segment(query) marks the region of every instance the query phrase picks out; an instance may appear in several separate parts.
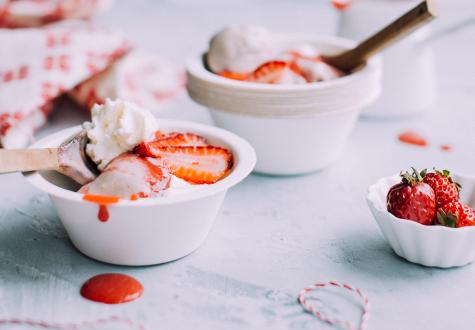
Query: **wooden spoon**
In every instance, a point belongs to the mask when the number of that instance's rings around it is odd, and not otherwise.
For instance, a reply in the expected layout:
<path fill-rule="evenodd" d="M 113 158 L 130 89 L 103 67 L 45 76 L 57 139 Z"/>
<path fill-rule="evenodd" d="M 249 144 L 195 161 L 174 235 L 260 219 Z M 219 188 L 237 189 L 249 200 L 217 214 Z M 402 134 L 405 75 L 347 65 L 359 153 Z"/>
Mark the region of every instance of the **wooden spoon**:
<path fill-rule="evenodd" d="M 415 7 L 391 23 L 375 34 L 359 44 L 355 48 L 348 50 L 336 55 L 326 56 L 322 56 L 323 61 L 339 69 L 344 72 L 351 72 L 365 63 L 368 58 L 384 49 L 400 39 L 406 36 L 418 28 L 427 23 L 437 16 L 437 9 L 434 0 L 425 0 Z"/>
<path fill-rule="evenodd" d="M 97 177 L 98 173 L 97 168 L 85 153 L 85 147 L 88 140 L 85 130 L 67 140 L 57 148 L 31 149 L 0 149 L 0 173 L 8 173 L 22 171 L 49 170 L 55 170 L 71 178 L 80 184 L 83 185 L 92 181 Z"/>

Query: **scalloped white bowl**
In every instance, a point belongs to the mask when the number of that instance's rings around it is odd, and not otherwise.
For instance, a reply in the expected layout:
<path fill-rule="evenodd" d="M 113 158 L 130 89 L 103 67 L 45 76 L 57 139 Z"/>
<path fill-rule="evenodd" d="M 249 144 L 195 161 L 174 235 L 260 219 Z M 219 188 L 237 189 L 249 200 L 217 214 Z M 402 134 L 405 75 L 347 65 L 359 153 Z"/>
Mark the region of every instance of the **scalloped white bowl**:
<path fill-rule="evenodd" d="M 366 199 L 369 207 L 380 229 L 383 236 L 397 255 L 411 262 L 430 267 L 438 267 L 443 268 L 463 266 L 475 261 L 475 227 L 452 228 L 441 226 L 425 226 L 413 221 L 398 218 L 387 211 L 386 202 L 386 197 L 390 187 L 400 181 L 400 176 L 384 177 L 369 187 L 369 191 Z M 462 184 L 461 201 L 475 207 L 475 177 L 464 175 L 454 175 L 455 180 Z"/>
<path fill-rule="evenodd" d="M 190 122 L 169 120 L 160 120 L 160 130 L 166 132 L 173 131 L 192 132 L 203 136 L 212 144 L 227 147 L 233 152 L 234 164 L 230 174 L 214 184 L 206 186 L 201 189 L 179 194 L 133 201 L 122 199 L 117 203 L 108 206 L 110 218 L 107 222 L 98 221 L 98 205 L 83 200 L 83 194 L 77 193 L 78 185 L 68 178 L 54 171 L 33 172 L 24 174 L 27 180 L 37 188 L 49 194 L 53 204 L 71 240 L 78 250 L 91 258 L 108 263 L 132 266 L 138 266 L 162 263 L 180 258 L 194 251 L 203 243 L 211 228 L 228 189 L 237 184 L 249 175 L 255 164 L 256 159 L 254 150 L 247 142 L 234 134 L 219 128 Z M 47 136 L 30 147 L 34 148 L 57 147 L 65 140 L 80 131 L 80 125 Z"/>

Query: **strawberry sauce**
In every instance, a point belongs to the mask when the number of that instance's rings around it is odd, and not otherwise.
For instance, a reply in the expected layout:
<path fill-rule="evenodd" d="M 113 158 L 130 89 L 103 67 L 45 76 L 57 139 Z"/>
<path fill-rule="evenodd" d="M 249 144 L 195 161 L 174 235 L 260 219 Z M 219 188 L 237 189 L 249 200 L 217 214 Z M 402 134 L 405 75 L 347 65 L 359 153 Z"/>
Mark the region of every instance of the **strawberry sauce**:
<path fill-rule="evenodd" d="M 352 1 L 353 0 L 332 0 L 332 5 L 337 9 L 342 11 L 347 9 L 350 5 Z"/>
<path fill-rule="evenodd" d="M 398 137 L 399 141 L 400 141 L 404 143 L 415 145 L 423 147 L 427 147 L 429 144 L 427 140 L 424 137 L 417 133 L 412 131 L 406 131 L 408 132 L 401 133 Z"/>
<path fill-rule="evenodd" d="M 90 194 L 86 194 L 83 196 L 83 200 L 98 204 L 99 205 L 98 218 L 101 222 L 105 222 L 109 220 L 110 214 L 109 216 L 109 211 L 107 207 L 109 205 L 117 203 L 119 201 L 119 197 L 115 196 L 95 195 Z"/>
<path fill-rule="evenodd" d="M 113 273 L 107 273 L 95 276 L 86 281 L 81 288 L 80 293 L 84 298 L 93 301 L 108 304 L 118 304 L 132 301 L 142 296 L 144 288 L 140 282 L 134 278 L 125 274 Z"/>
<path fill-rule="evenodd" d="M 149 198 L 149 195 L 143 192 L 140 192 L 138 193 L 133 194 L 130 196 L 130 200 L 134 201 L 142 198 Z"/>
<path fill-rule="evenodd" d="M 109 213 L 108 209 L 106 205 L 99 205 L 98 218 L 101 222 L 105 222 L 108 221 L 110 216 Z"/>

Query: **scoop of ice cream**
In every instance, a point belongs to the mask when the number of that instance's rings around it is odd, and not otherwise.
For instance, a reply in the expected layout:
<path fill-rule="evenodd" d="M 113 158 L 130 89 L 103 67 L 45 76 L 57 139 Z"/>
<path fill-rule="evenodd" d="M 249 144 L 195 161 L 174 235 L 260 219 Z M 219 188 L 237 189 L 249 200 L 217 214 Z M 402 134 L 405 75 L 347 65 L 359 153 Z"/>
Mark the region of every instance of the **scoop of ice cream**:
<path fill-rule="evenodd" d="M 170 179 L 169 188 L 167 189 L 163 192 L 163 196 L 171 196 L 180 195 L 186 193 L 194 192 L 202 189 L 208 186 L 208 184 L 191 184 L 184 180 L 177 177 L 173 175 L 172 174 Z"/>
<path fill-rule="evenodd" d="M 207 59 L 208 65 L 213 72 L 218 73 L 224 71 L 234 72 L 236 73 L 253 71 L 261 64 L 275 57 L 277 50 L 271 32 L 263 27 L 254 25 L 242 25 L 240 26 L 230 27 L 223 30 L 217 34 L 211 39 Z"/>
<path fill-rule="evenodd" d="M 296 62 L 298 66 L 302 72 L 308 82 L 315 82 L 331 80 L 342 76 L 343 74 L 342 72 L 328 64 L 322 61 L 317 59 L 313 59 L 299 58 Z"/>
<path fill-rule="evenodd" d="M 163 190 L 167 189 L 170 182 L 170 176 L 167 170 L 154 165 L 145 158 L 140 157 L 131 153 L 124 153 L 111 161 L 100 175 L 93 181 L 82 187 L 79 191 L 81 193 L 99 195 L 111 195 L 126 198 L 130 198 L 134 195 L 142 197 L 154 197 L 161 193 Z"/>
<path fill-rule="evenodd" d="M 113 101 L 109 99 L 102 105 L 96 105 L 91 109 L 92 123 L 86 123 L 85 126 L 89 142 L 86 147 L 86 151 L 89 156 L 98 166 L 99 170 L 104 169 L 111 160 L 123 153 L 131 150 L 138 144 L 144 141 L 152 140 L 158 128 L 157 121 L 151 112 L 132 103 L 120 100 Z"/>

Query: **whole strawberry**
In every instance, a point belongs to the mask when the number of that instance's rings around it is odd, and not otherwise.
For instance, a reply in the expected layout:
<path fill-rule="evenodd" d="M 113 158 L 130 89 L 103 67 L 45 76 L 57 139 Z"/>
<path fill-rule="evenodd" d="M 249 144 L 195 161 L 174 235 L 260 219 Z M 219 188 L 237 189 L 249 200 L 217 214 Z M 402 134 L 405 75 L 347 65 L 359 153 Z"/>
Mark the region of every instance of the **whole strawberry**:
<path fill-rule="evenodd" d="M 437 223 L 444 226 L 451 227 L 475 226 L 475 210 L 470 207 L 459 202 L 451 202 L 444 205 L 438 209 L 437 216 Z"/>
<path fill-rule="evenodd" d="M 461 187 L 458 183 L 453 180 L 448 170 L 439 171 L 434 169 L 434 172 L 427 173 L 426 170 L 421 171 L 421 175 L 423 178 L 423 182 L 424 182 L 431 186 L 435 193 L 437 208 L 438 208 L 448 203 L 457 202 L 459 198 L 459 190 Z"/>
<path fill-rule="evenodd" d="M 425 225 L 429 225 L 433 224 L 434 219 L 436 212 L 436 203 L 434 190 L 427 184 L 422 181 L 422 178 L 419 172 L 413 168 L 413 174 L 400 172 L 402 178 L 401 182 L 391 187 L 387 195 L 387 210 L 395 216 L 402 219 L 406 219 L 418 222 Z"/>

